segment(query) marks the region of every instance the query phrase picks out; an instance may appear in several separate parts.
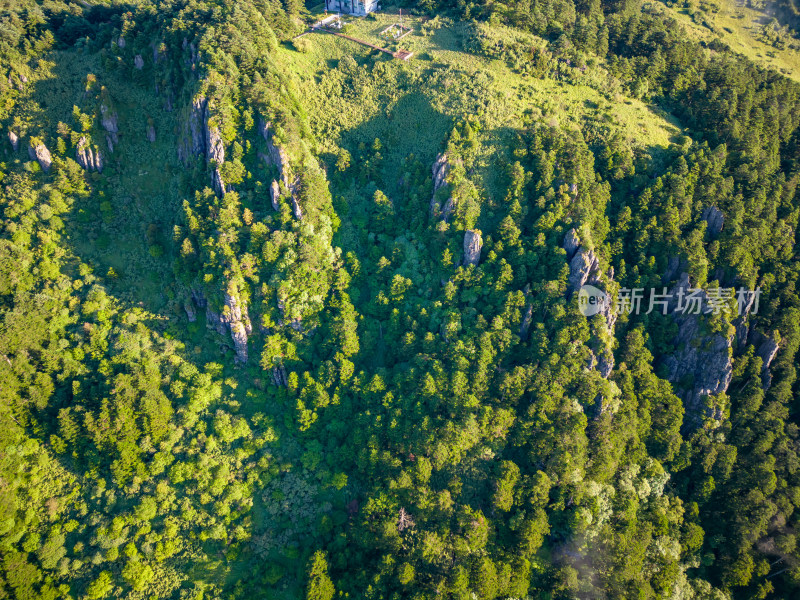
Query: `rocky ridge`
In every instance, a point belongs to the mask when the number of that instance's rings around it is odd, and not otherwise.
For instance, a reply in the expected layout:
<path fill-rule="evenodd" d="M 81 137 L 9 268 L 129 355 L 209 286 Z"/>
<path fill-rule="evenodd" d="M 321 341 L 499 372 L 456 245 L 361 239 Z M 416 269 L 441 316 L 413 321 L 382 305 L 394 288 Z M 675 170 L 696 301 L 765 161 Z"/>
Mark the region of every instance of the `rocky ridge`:
<path fill-rule="evenodd" d="M 450 195 L 442 207 L 436 200 L 437 192 L 448 183 L 447 179 L 452 167 L 449 156 L 445 153 L 440 153 L 433 164 L 432 167 L 433 192 L 430 203 L 430 212 L 431 216 L 438 216 L 446 222 L 452 215 L 455 209 L 456 201 L 454 196 Z"/>
<path fill-rule="evenodd" d="M 583 245 L 577 231 L 573 228 L 566 233 L 562 244 L 569 266 L 569 272 L 566 296 L 568 300 L 586 284 L 592 285 L 603 291 L 608 290 L 607 282 L 613 281 L 613 269 L 603 275 L 599 260 L 593 250 Z M 617 315 L 614 309 L 613 303 L 609 301 L 605 303 L 600 312 L 602 319 L 591 319 L 592 336 L 588 343 L 589 355 L 586 366 L 590 370 L 595 370 L 604 380 L 610 376 L 615 364 L 612 346 Z M 597 418 L 611 408 L 611 399 L 601 395 L 596 396 L 592 414 Z"/>

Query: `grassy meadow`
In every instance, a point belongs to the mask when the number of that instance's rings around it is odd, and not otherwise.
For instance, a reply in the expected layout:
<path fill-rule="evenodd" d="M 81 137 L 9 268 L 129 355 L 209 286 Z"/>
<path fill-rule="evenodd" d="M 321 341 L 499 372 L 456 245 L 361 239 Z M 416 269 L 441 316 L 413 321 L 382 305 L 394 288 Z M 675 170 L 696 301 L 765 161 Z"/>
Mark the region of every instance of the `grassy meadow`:
<path fill-rule="evenodd" d="M 335 153 L 339 146 L 350 147 L 371 143 L 378 137 L 384 145 L 385 165 L 394 172 L 410 153 L 430 164 L 442 147 L 456 120 L 475 115 L 483 125 L 476 175 L 489 197 L 500 190 L 493 183 L 499 149 L 508 146 L 502 141 L 533 121 L 540 120 L 552 126 L 579 129 L 587 136 L 619 132 L 641 153 L 659 153 L 681 134 L 680 124 L 662 110 L 619 93 L 619 84 L 599 63 L 587 68 L 583 81 L 576 83 L 548 78 L 538 78 L 513 71 L 504 61 L 474 54 L 468 49 L 473 30 L 469 23 L 454 23 L 438 18 L 429 21 L 404 15 L 403 22 L 414 30 L 397 43 L 381 38 L 380 31 L 399 20 L 397 14 L 377 14 L 364 18 L 346 17 L 346 34 L 395 51 L 399 46 L 415 53 L 409 61 L 401 61 L 351 41 L 323 33 L 310 33 L 280 49 L 278 60 L 291 72 L 322 152 Z M 512 35 L 509 29 L 492 27 L 492 36 Z M 543 45 L 547 42 L 528 34 L 530 45 Z"/>

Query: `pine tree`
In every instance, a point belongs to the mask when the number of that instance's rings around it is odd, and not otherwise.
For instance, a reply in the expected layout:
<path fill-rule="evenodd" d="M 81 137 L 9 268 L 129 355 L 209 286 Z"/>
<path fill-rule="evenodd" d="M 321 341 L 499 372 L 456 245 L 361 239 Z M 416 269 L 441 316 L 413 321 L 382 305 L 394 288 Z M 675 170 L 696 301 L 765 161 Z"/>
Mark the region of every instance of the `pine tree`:
<path fill-rule="evenodd" d="M 328 573 L 328 564 L 325 555 L 322 551 L 316 551 L 311 559 L 308 580 L 309 578 L 306 596 L 307 600 L 332 600 L 335 594 L 335 589 Z"/>

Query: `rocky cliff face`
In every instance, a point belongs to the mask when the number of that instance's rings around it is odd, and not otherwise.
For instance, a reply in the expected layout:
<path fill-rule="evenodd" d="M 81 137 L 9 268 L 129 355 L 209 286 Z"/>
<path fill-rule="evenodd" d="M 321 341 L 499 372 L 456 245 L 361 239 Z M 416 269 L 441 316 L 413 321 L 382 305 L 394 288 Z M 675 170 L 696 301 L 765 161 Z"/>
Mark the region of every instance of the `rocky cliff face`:
<path fill-rule="evenodd" d="M 277 181 L 273 180 L 270 189 L 271 202 L 272 208 L 277 212 L 280 208 L 280 189 L 279 185 Z"/>
<path fill-rule="evenodd" d="M 762 386 L 766 389 L 770 387 L 772 380 L 772 376 L 769 368 L 773 361 L 779 350 L 779 344 L 776 340 L 757 331 L 752 331 L 748 341 L 756 348 L 755 353 L 762 361 Z"/>
<path fill-rule="evenodd" d="M 291 199 L 292 205 L 292 209 L 295 219 L 299 220 L 303 220 L 303 212 L 301 207 L 294 194 Z"/>
<path fill-rule="evenodd" d="M 273 133 L 271 123 L 261 119 L 259 122 L 259 131 L 266 143 L 267 153 L 260 153 L 260 157 L 264 160 L 267 165 L 273 165 L 279 168 L 280 178 L 286 188 L 290 189 L 294 186 L 291 177 L 291 168 L 288 156 L 284 148 L 276 144 Z"/>
<path fill-rule="evenodd" d="M 230 285 L 225 295 L 222 311 L 218 313 L 210 305 L 202 293 L 196 290 L 192 291 L 192 301 L 199 307 L 205 309 L 207 324 L 223 336 L 230 335 L 236 352 L 236 360 L 241 363 L 246 363 L 248 359 L 248 337 L 253 331 L 246 304 L 240 297 L 234 285 Z M 194 317 L 194 311 L 187 310 L 187 316 L 191 322 Z"/>
<path fill-rule="evenodd" d="M 467 230 L 464 235 L 463 250 L 464 250 L 463 261 L 464 265 L 477 265 L 480 260 L 480 256 L 482 248 L 482 240 L 481 233 L 476 230 Z"/>
<path fill-rule="evenodd" d="M 613 268 L 603 275 L 599 260 L 593 251 L 583 247 L 575 229 L 571 229 L 565 236 L 563 247 L 567 253 L 570 269 L 568 280 L 567 297 L 568 299 L 583 286 L 587 284 L 603 289 L 607 288 L 602 280 L 612 281 L 614 277 Z M 617 315 L 610 302 L 601 312 L 609 330 L 613 335 Z M 613 357 L 610 363 L 613 367 Z"/>
<path fill-rule="evenodd" d="M 259 157 L 268 165 L 273 165 L 277 167 L 279 172 L 279 177 L 291 201 L 292 211 L 295 219 L 302 221 L 304 214 L 296 193 L 298 181 L 292 172 L 288 155 L 283 147 L 276 143 L 270 122 L 260 119 L 259 124 L 259 132 L 266 143 L 266 152 L 260 152 Z M 273 210 L 277 211 L 280 207 L 281 184 L 275 179 L 271 185 L 270 191 Z"/>
<path fill-rule="evenodd" d="M 146 137 L 148 141 L 152 143 L 156 141 L 156 132 L 155 127 L 151 124 L 149 124 L 147 128 Z"/>
<path fill-rule="evenodd" d="M 579 238 L 575 229 L 574 228 L 569 230 L 565 236 L 563 247 L 567 254 L 567 261 L 570 262 L 573 258 L 580 247 L 581 243 Z"/>
<path fill-rule="evenodd" d="M 34 146 L 29 146 L 28 150 L 30 158 L 37 160 L 42 169 L 49 172 L 52 162 L 51 154 L 47 148 L 43 143 L 38 143 Z"/>
<path fill-rule="evenodd" d="M 724 223 L 724 215 L 717 207 L 709 206 L 704 211 L 702 214 L 702 219 L 706 221 L 708 231 L 712 236 L 716 236 L 722 231 Z"/>
<path fill-rule="evenodd" d="M 586 284 L 594 286 L 601 290 L 607 290 L 607 281 L 613 280 L 613 270 L 604 275 L 598 258 L 592 249 L 584 247 L 575 229 L 571 229 L 566 233 L 562 246 L 566 253 L 570 269 L 566 294 L 568 300 Z M 617 314 L 610 301 L 601 310 L 599 314 L 603 317 L 601 321 L 592 320 L 592 337 L 589 342 L 590 355 L 586 366 L 591 370 L 596 370 L 604 378 L 608 378 L 612 371 L 615 364 L 613 349 L 609 344 L 608 340 L 613 340 Z M 598 406 L 596 414 L 602 414 L 604 398 L 599 398 L 595 401 Z M 602 331 L 593 328 L 600 327 Z"/>
<path fill-rule="evenodd" d="M 667 372 L 667 379 L 674 384 L 677 393 L 682 399 L 686 413 L 684 428 L 690 430 L 703 424 L 704 417 L 719 421 L 723 416 L 723 408 L 715 400 L 715 396 L 728 391 L 732 378 L 734 349 L 737 354 L 745 353 L 748 345 L 754 346 L 756 355 L 762 359 L 762 387 L 769 388 L 772 377 L 769 369 L 780 348 L 780 344 L 774 337 L 765 335 L 748 324 L 750 312 L 754 310 L 754 295 L 741 309 L 742 313 L 733 323 L 733 332 L 727 333 L 706 331 L 703 326 L 704 318 L 701 314 L 691 314 L 677 311 L 679 293 L 683 295 L 684 301 L 690 287 L 689 275 L 682 273 L 670 291 L 672 296 L 668 309 L 679 330 L 673 341 L 676 351 L 663 359 Z M 695 294 L 701 299 L 703 308 L 708 306 L 708 294 L 703 290 Z"/>
<path fill-rule="evenodd" d="M 82 136 L 76 147 L 76 160 L 86 171 L 93 171 L 102 172 L 103 164 L 102 154 L 99 148 L 92 148 L 91 144 L 87 141 L 86 137 Z"/>
<path fill-rule="evenodd" d="M 568 297 L 580 290 L 580 288 L 586 284 L 594 285 L 599 283 L 601 272 L 599 260 L 593 251 L 582 247 L 576 250 L 574 255 L 570 261 L 570 272 L 568 282 Z"/>
<path fill-rule="evenodd" d="M 447 184 L 447 177 L 451 170 L 451 164 L 447 153 L 441 153 L 437 157 L 432 166 L 433 192 L 430 204 L 430 210 L 431 216 L 439 215 L 443 220 L 447 221 L 453 213 L 455 209 L 456 202 L 453 196 L 449 196 L 442 207 L 436 200 L 437 191 Z"/>
<path fill-rule="evenodd" d="M 208 102 L 206 98 L 200 97 L 194 99 L 191 105 L 188 109 L 186 117 L 183 122 L 183 128 L 181 142 L 178 147 L 178 155 L 180 160 L 187 166 L 193 157 L 203 155 L 205 155 L 206 147 L 205 125 L 207 121 Z"/>
<path fill-rule="evenodd" d="M 732 378 L 732 356 L 733 334 L 711 333 L 705 332 L 703 326 L 703 317 L 699 314 L 678 311 L 678 297 L 687 297 L 690 284 L 688 273 L 682 273 L 677 283 L 669 292 L 672 296 L 667 308 L 679 330 L 673 341 L 676 351 L 663 360 L 667 370 L 667 379 L 675 385 L 677 393 L 682 399 L 686 413 L 684 425 L 687 429 L 695 428 L 703 423 L 704 416 L 718 421 L 722 417 L 722 409 L 714 402 L 712 397 L 727 391 Z M 704 306 L 707 306 L 708 298 L 706 292 L 698 292 Z"/>
<path fill-rule="evenodd" d="M 288 378 L 286 370 L 283 364 L 279 364 L 273 368 L 272 373 L 273 384 L 279 387 L 286 387 L 288 384 Z"/>
<path fill-rule="evenodd" d="M 223 195 L 226 190 L 220 169 L 225 160 L 225 156 L 224 145 L 219 131 L 216 126 L 210 126 L 206 122 L 206 138 L 207 160 L 212 169 L 212 181 L 214 189 L 218 195 Z"/>
<path fill-rule="evenodd" d="M 101 121 L 102 127 L 107 131 L 106 139 L 109 151 L 113 152 L 115 146 L 119 140 L 118 135 L 119 131 L 118 126 L 118 117 L 117 112 L 108 107 L 106 104 L 102 104 L 100 108 L 101 114 Z"/>
<path fill-rule="evenodd" d="M 19 137 L 14 131 L 10 130 L 8 132 L 8 138 L 14 152 L 17 152 L 19 148 Z"/>
<path fill-rule="evenodd" d="M 178 157 L 187 167 L 194 156 L 204 156 L 207 164 L 211 169 L 212 187 L 218 195 L 223 195 L 227 190 L 226 185 L 222 176 L 221 168 L 225 161 L 225 154 L 224 143 L 218 127 L 209 122 L 210 112 L 208 100 L 204 97 L 198 97 L 193 100 L 184 120 L 181 141 L 178 147 Z M 152 129 L 152 141 L 155 141 L 155 130 Z M 151 134 L 148 130 L 148 140 Z"/>

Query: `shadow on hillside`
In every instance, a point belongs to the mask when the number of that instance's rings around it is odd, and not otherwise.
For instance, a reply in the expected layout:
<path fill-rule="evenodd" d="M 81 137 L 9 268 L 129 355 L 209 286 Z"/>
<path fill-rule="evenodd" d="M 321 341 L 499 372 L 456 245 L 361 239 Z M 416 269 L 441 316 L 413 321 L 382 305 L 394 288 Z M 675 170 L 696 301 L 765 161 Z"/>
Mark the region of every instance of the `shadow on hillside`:
<path fill-rule="evenodd" d="M 91 189 L 90 197 L 75 200 L 71 213 L 65 220 L 66 242 L 80 259 L 92 268 L 95 276 L 120 300 L 155 313 L 169 312 L 176 291 L 172 263 L 172 230 L 180 218 L 186 172 L 177 159 L 174 135 L 177 130 L 177 113 L 163 111 L 163 101 L 150 90 L 126 79 L 124 73 L 104 71 L 97 56 L 56 52 L 52 78 L 37 81 L 32 91 L 43 111 L 33 119 L 53 153 L 57 155 L 58 123 L 65 123 L 75 130 L 80 128 L 73 116 L 73 106 L 89 116 L 99 111 L 99 99 L 84 92 L 88 74 L 96 75 L 99 86 L 104 86 L 118 115 L 119 138 L 112 152 L 109 148 L 106 133 L 98 123 L 87 135 L 103 154 L 104 162 L 102 173 L 88 172 L 85 177 Z M 76 159 L 75 149 L 67 142 L 64 158 Z M 147 141 L 147 129 L 152 124 L 156 133 L 156 142 Z"/>
<path fill-rule="evenodd" d="M 54 157 L 76 160 L 76 150 L 70 141 L 59 143 L 60 122 L 74 131 L 82 128 L 73 115 L 74 106 L 84 115 L 98 115 L 101 102 L 97 92 L 86 94 L 87 75 L 94 74 L 98 86 L 104 86 L 113 109 L 118 115 L 118 141 L 110 151 L 106 134 L 98 119 L 86 136 L 103 152 L 103 172 L 85 172 L 85 180 L 90 191 L 89 197 L 75 197 L 70 212 L 64 215 L 64 234 L 60 243 L 79 259 L 65 268 L 74 279 L 82 278 L 78 270 L 88 267 L 101 285 L 126 308 L 140 307 L 152 316 L 144 320 L 155 331 L 180 340 L 187 346 L 187 357 L 200 363 L 218 360 L 228 349 L 210 338 L 201 312 L 194 323 L 189 323 L 182 302 L 186 292 L 174 269 L 178 248 L 173 240 L 174 228 L 182 223 L 182 203 L 192 189 L 200 189 L 208 183 L 192 169 L 186 169 L 178 159 L 176 138 L 180 110 L 165 111 L 163 99 L 148 85 L 131 81 L 123 69 L 108 71 L 102 67 L 100 56 L 69 51 L 53 53 L 52 76 L 34 82 L 24 93 L 31 99 L 20 103 L 23 116 L 28 123 L 27 134 L 42 137 Z M 153 143 L 146 138 L 149 126 L 154 127 L 156 138 Z"/>

